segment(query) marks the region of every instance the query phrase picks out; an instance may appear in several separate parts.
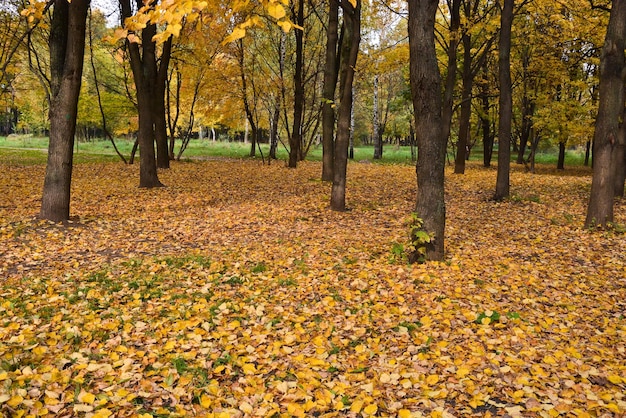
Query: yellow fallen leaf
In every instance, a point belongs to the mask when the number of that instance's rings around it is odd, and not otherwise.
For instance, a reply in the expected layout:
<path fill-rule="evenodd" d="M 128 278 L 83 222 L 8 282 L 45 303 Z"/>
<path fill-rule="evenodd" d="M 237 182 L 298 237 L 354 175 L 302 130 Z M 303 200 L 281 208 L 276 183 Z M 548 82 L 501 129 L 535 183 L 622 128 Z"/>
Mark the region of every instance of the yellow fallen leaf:
<path fill-rule="evenodd" d="M 610 382 L 617 385 L 618 385 L 625 381 L 620 376 L 613 374 L 614 375 L 609 375 L 607 378 Z"/>
<path fill-rule="evenodd" d="M 256 373 L 256 368 L 254 364 L 250 363 L 245 363 L 242 367 L 243 372 L 248 375 L 252 375 Z"/>
<path fill-rule="evenodd" d="M 377 413 L 378 408 L 377 404 L 368 404 L 362 411 L 368 415 L 373 415 Z"/>
<path fill-rule="evenodd" d="M 361 400 L 355 400 L 350 406 L 350 411 L 357 414 L 360 413 L 360 412 L 363 407 L 363 401 Z"/>
<path fill-rule="evenodd" d="M 24 398 L 20 395 L 15 395 L 9 399 L 6 403 L 9 406 L 13 408 L 14 408 L 19 405 L 24 401 Z"/>
<path fill-rule="evenodd" d="M 407 409 L 402 409 L 398 411 L 398 418 L 411 418 L 411 411 Z"/>
<path fill-rule="evenodd" d="M 468 375 L 471 371 L 468 367 L 464 366 L 462 366 L 458 368 L 456 372 L 456 377 L 459 378 L 463 378 Z"/>
<path fill-rule="evenodd" d="M 78 395 L 77 399 L 79 402 L 87 404 L 93 404 L 96 398 L 94 394 L 87 392 L 82 392 Z"/>
<path fill-rule="evenodd" d="M 436 384 L 439 380 L 439 377 L 440 376 L 432 374 L 434 375 L 429 375 L 426 379 L 426 383 L 431 386 Z"/>
<path fill-rule="evenodd" d="M 239 405 L 239 409 L 243 412 L 247 414 L 251 414 L 253 412 L 253 408 L 249 403 L 244 401 Z"/>
<path fill-rule="evenodd" d="M 206 394 L 202 394 L 200 398 L 200 405 L 204 408 L 209 408 L 212 404 L 212 399 Z"/>

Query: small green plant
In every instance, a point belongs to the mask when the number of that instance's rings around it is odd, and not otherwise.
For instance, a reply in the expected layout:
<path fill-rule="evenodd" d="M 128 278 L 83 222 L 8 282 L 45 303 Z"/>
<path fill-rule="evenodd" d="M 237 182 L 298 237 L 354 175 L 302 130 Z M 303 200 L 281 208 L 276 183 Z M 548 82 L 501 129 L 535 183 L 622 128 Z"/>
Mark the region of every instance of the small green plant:
<path fill-rule="evenodd" d="M 267 271 L 267 265 L 263 262 L 259 262 L 261 263 L 258 263 L 251 269 L 252 273 L 262 273 L 266 271 Z"/>
<path fill-rule="evenodd" d="M 187 370 L 188 366 L 184 358 L 180 357 L 177 357 L 172 360 L 173 367 L 174 366 L 178 373 L 180 375 L 184 374 Z"/>
<path fill-rule="evenodd" d="M 389 258 L 389 263 L 393 264 L 394 263 L 402 262 L 407 260 L 404 244 L 396 242 L 392 244 L 391 253 L 390 257 Z"/>
<path fill-rule="evenodd" d="M 409 242 L 406 249 L 408 256 L 408 261 L 412 263 L 416 262 L 421 263 L 426 262 L 427 246 L 433 242 L 434 235 L 424 230 L 424 222 L 416 213 L 412 213 L 408 222 L 409 228 Z"/>
<path fill-rule="evenodd" d="M 492 311 L 488 310 L 483 312 L 479 314 L 475 321 L 478 324 L 482 324 L 487 325 L 492 323 L 497 322 L 500 320 L 501 316 L 497 311 Z"/>

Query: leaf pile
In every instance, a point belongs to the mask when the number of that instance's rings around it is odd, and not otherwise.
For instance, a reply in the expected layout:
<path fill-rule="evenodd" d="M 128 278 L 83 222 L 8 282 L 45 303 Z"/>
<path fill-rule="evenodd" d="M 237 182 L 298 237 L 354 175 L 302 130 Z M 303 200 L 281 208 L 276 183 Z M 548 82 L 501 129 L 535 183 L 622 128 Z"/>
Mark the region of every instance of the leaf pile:
<path fill-rule="evenodd" d="M 353 164 L 349 167 L 348 198 L 349 212 L 337 213 L 327 210 L 329 186 L 318 181 L 321 165 L 307 162 L 296 170 L 244 161 L 212 161 L 178 164 L 160 176 L 167 189 L 147 190 L 136 189 L 137 168 L 113 164 L 86 164 L 75 167 L 72 213 L 78 216 L 67 227 L 34 220 L 38 208 L 44 168 L 4 166 L 0 178 L 0 278 L 0 412 L 12 416 L 200 416 L 219 417 L 390 416 L 409 417 L 432 416 L 618 416 L 626 414 L 626 237 L 617 230 L 591 233 L 581 229 L 591 180 L 588 174 L 575 176 L 512 174 L 512 199 L 498 203 L 490 201 L 496 171 L 471 166 L 465 176 L 447 176 L 447 261 L 409 266 L 401 254 L 408 235 L 405 221 L 415 202 L 414 167 Z M 625 203 L 617 202 L 616 223 L 626 224 Z"/>

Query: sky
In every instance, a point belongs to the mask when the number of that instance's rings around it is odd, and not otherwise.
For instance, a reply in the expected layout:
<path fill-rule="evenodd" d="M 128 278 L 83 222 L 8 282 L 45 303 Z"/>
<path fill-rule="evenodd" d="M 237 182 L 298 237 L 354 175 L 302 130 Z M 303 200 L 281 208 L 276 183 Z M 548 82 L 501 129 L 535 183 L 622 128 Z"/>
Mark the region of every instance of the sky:
<path fill-rule="evenodd" d="M 113 27 L 119 25 L 119 17 L 118 4 L 119 4 L 117 0 L 92 0 L 91 4 L 95 8 L 102 10 L 107 18 L 107 22 L 108 26 Z"/>

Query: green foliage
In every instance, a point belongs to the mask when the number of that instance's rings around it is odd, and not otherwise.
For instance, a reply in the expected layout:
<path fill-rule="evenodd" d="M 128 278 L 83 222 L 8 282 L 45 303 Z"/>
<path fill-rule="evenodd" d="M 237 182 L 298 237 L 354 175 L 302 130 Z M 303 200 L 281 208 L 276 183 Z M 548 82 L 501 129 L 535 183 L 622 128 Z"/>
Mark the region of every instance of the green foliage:
<path fill-rule="evenodd" d="M 416 213 L 412 213 L 408 222 L 409 230 L 409 241 L 406 248 L 408 255 L 409 262 L 416 262 L 421 263 L 425 261 L 427 249 L 427 245 L 431 243 L 434 238 L 434 236 L 423 229 L 423 220 Z"/>

